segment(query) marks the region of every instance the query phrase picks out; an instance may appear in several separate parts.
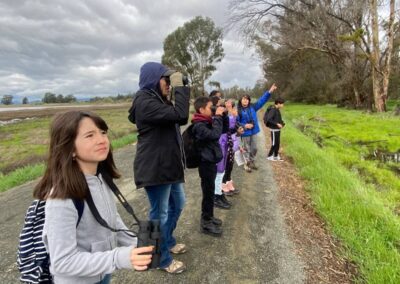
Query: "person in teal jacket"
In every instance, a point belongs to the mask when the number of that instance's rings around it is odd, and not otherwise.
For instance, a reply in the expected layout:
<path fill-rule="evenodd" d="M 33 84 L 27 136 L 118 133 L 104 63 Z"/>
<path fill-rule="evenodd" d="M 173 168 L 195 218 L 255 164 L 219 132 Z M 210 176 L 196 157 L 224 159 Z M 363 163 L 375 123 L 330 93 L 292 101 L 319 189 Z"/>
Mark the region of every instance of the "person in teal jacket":
<path fill-rule="evenodd" d="M 243 146 L 245 150 L 244 155 L 246 162 L 244 167 L 247 172 L 258 169 L 255 163 L 255 159 L 257 152 L 257 147 L 256 142 L 254 137 L 260 130 L 257 117 L 257 111 L 261 109 L 266 103 L 270 97 L 272 92 L 276 90 L 277 86 L 273 84 L 268 91 L 267 91 L 260 97 L 256 103 L 252 104 L 250 96 L 246 94 L 241 97 L 238 103 L 238 112 L 237 121 L 245 130 L 241 137 Z"/>

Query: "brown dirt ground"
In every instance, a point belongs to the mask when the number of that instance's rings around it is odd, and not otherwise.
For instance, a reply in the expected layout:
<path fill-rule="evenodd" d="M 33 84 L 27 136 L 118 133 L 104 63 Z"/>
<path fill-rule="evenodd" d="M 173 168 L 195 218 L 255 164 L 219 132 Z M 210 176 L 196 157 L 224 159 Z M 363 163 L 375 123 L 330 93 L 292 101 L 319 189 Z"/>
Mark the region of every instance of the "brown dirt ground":
<path fill-rule="evenodd" d="M 124 106 L 129 107 L 130 104 L 123 104 L 117 103 L 119 104 L 108 104 L 100 105 L 102 104 L 95 105 L 97 104 L 85 105 L 86 104 L 78 105 L 67 104 L 63 105 L 37 105 L 45 109 L 30 109 L 28 105 L 26 108 L 20 110 L 16 110 L 0 112 L 0 120 L 5 121 L 18 118 L 23 119 L 29 117 L 44 117 L 51 116 L 59 112 L 70 110 L 88 110 L 92 111 L 108 109 L 118 109 Z"/>
<path fill-rule="evenodd" d="M 278 195 L 278 199 L 287 224 L 290 236 L 296 247 L 296 252 L 305 264 L 306 276 L 306 283 L 312 284 L 317 283 L 353 283 L 353 279 L 357 278 L 357 268 L 354 264 L 343 257 L 340 253 L 342 249 L 340 242 L 331 235 L 327 229 L 324 222 L 314 209 L 311 199 L 305 189 L 306 185 L 305 181 L 299 176 L 294 165 L 290 159 L 284 155 L 284 152 L 281 146 L 280 154 L 284 161 L 282 162 L 271 162 L 276 183 L 279 188 Z M 264 128 L 267 138 L 267 149 L 270 148 L 269 128 Z"/>

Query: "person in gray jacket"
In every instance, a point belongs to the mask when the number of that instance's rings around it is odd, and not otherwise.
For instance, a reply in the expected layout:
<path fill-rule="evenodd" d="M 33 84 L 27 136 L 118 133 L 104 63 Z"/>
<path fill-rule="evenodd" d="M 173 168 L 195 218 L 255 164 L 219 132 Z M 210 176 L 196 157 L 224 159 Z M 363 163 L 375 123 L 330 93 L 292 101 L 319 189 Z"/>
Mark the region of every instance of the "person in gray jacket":
<path fill-rule="evenodd" d="M 50 257 L 50 269 L 54 283 L 110 283 L 111 274 L 117 269 L 126 269 L 145 270 L 151 261 L 151 254 L 153 247 L 136 248 L 137 239 L 123 232 L 116 233 L 100 225 L 93 216 L 85 200 L 88 195 L 86 190 L 89 190 L 97 210 L 110 227 L 118 229 L 127 229 L 117 211 L 112 191 L 104 180 L 102 175 L 97 173 L 100 166 L 112 178 L 119 178 L 114 162 L 107 133 L 108 127 L 103 119 L 91 112 L 75 111 L 70 111 L 59 115 L 53 120 L 50 131 L 50 143 L 47 167 L 44 175 L 34 190 L 34 197 L 46 201 L 45 212 L 45 222 L 43 232 L 43 240 Z M 84 211 L 78 222 L 78 213 L 72 200 L 84 200 Z"/>

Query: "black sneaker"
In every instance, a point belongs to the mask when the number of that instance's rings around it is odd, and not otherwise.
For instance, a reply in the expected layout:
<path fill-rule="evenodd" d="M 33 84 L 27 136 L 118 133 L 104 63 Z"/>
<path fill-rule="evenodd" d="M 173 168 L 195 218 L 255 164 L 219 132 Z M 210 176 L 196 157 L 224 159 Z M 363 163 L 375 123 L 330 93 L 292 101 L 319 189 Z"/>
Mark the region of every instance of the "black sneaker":
<path fill-rule="evenodd" d="M 226 195 L 221 195 L 221 197 L 222 201 L 229 205 L 231 208 L 232 204 L 229 200 L 226 200 L 228 199 L 224 196 Z"/>
<path fill-rule="evenodd" d="M 239 192 L 241 191 L 237 188 L 236 188 L 232 191 L 231 191 L 234 195 L 237 194 L 241 193 Z"/>
<path fill-rule="evenodd" d="M 215 217 L 211 217 L 211 220 L 214 225 L 218 226 L 222 226 L 222 222 L 223 223 L 221 219 Z M 205 219 L 201 219 L 200 221 L 201 225 L 203 225 L 205 221 L 203 220 Z"/>
<path fill-rule="evenodd" d="M 202 220 L 202 223 L 200 227 L 202 233 L 217 237 L 218 237 L 222 235 L 222 229 L 221 227 L 214 224 L 213 221 L 214 220 Z"/>
<path fill-rule="evenodd" d="M 222 220 L 218 218 L 214 217 L 212 217 L 212 222 L 217 226 L 222 226 Z"/>
<path fill-rule="evenodd" d="M 249 167 L 253 170 L 258 170 L 258 168 L 255 164 L 254 161 L 250 161 L 249 163 Z"/>
<path fill-rule="evenodd" d="M 228 204 L 222 200 L 222 196 L 224 195 L 215 195 L 214 200 L 214 206 L 221 209 L 230 209 L 231 205 Z"/>

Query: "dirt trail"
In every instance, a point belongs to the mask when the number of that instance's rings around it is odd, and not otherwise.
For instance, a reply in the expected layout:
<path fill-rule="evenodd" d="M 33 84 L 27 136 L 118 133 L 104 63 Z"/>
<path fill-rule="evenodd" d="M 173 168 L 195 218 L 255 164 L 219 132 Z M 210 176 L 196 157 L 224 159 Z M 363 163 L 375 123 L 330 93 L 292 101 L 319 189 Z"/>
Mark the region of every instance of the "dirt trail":
<path fill-rule="evenodd" d="M 187 253 L 176 257 L 186 263 L 188 268 L 183 274 L 174 276 L 158 270 L 154 270 L 140 273 L 132 271 L 119 271 L 113 274 L 113 283 L 285 283 L 304 283 L 305 278 L 303 269 L 304 265 L 295 254 L 293 245 L 288 238 L 282 214 L 277 199 L 277 187 L 272 174 L 271 166 L 265 161 L 266 153 L 264 148 L 265 142 L 265 136 L 262 132 L 257 136 L 259 148 L 258 159 L 259 170 L 251 173 L 245 173 L 242 168 L 235 167 L 233 174 L 236 185 L 241 189 L 241 193 L 233 197 L 227 197 L 234 203 L 231 210 L 215 209 L 215 215 L 223 220 L 223 226 L 224 232 L 222 238 L 215 238 L 199 233 L 199 222 L 201 197 L 200 182 L 197 170 L 187 170 L 185 187 L 187 202 L 176 231 L 177 240 L 185 243 L 189 249 Z M 0 221 L 2 229 L 0 235 L 0 267 L 3 272 L 2 283 L 18 283 L 18 272 L 15 265 L 15 254 L 19 233 L 23 220 L 23 216 L 28 205 L 31 201 L 31 191 L 35 182 L 33 182 L 0 194 Z M 139 216 L 144 219 L 147 215 L 148 203 L 144 190 L 135 190 L 132 175 L 132 163 L 136 146 L 128 146 L 115 152 L 115 158 L 117 166 L 122 172 L 122 177 L 118 182 L 120 188 Z M 120 206 L 119 211 L 129 225 L 130 219 Z"/>

